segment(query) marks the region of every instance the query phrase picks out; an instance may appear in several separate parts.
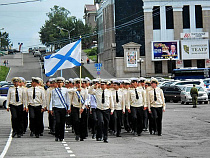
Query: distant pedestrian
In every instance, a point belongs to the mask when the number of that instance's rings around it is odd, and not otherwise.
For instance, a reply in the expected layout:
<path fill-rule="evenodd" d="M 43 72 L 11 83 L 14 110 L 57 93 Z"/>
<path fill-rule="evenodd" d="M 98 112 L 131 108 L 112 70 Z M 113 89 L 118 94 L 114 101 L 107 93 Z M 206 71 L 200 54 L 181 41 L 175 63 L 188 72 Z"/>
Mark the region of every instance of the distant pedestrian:
<path fill-rule="evenodd" d="M 5 59 L 4 61 L 4 65 L 5 67 L 7 63 Z"/>
<path fill-rule="evenodd" d="M 194 108 L 196 108 L 197 107 L 197 103 L 198 91 L 196 87 L 195 86 L 194 84 L 193 87 L 191 89 L 190 94 L 192 98 L 193 109 Z"/>
<path fill-rule="evenodd" d="M 88 57 L 87 60 L 87 64 L 91 63 L 90 62 Z"/>

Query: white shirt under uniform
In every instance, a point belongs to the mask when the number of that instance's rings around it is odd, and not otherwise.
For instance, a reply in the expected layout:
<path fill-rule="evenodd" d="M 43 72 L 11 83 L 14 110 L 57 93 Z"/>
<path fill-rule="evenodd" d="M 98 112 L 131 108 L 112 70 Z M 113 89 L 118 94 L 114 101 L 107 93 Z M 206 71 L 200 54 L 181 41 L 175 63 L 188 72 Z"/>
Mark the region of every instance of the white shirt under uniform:
<path fill-rule="evenodd" d="M 10 104 L 16 106 L 22 105 L 22 103 L 25 108 L 26 106 L 26 96 L 27 96 L 23 88 L 22 88 L 18 86 L 17 88 L 19 100 L 20 101 L 16 102 L 16 87 L 10 87 L 8 91 L 7 98 L 6 106 L 8 109 Z"/>
<path fill-rule="evenodd" d="M 52 111 L 53 107 L 60 108 L 65 108 L 65 107 L 60 98 L 61 96 L 65 101 L 65 102 L 67 105 L 67 110 L 70 110 L 70 105 L 69 98 L 68 89 L 63 87 L 61 88 L 56 88 L 52 90 L 50 105 L 50 106 L 49 110 Z M 60 94 L 61 91 L 62 97 Z"/>
<path fill-rule="evenodd" d="M 124 94 L 122 90 L 123 89 L 119 89 L 117 90 L 113 90 L 112 93 L 114 104 L 114 109 L 117 110 L 123 110 L 121 111 L 125 112 L 125 101 Z M 118 101 L 120 102 L 117 102 L 116 94 L 117 95 L 118 93 Z"/>

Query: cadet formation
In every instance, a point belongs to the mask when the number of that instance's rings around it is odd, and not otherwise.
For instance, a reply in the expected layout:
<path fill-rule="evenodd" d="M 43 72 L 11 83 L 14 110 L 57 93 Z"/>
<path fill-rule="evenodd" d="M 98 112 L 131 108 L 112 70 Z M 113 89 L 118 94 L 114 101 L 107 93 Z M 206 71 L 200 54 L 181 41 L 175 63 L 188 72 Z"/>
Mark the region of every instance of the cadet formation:
<path fill-rule="evenodd" d="M 120 81 L 115 79 L 107 80 L 98 78 L 91 80 L 88 78 L 82 79 L 78 78 L 66 80 L 62 77 L 52 78 L 44 85 L 42 79 L 37 77 L 32 77 L 31 87 L 27 89 L 25 79 L 21 77 L 14 77 L 12 80 L 14 86 L 9 88 L 7 98 L 7 111 L 11 111 L 11 121 L 13 132 L 12 137 L 22 138 L 29 126 L 30 132 L 30 136 L 38 138 L 43 135 L 44 127 L 43 118 L 44 112 L 48 112 L 48 117 L 50 134 L 55 135 L 55 141 L 63 141 L 66 128 L 71 128 L 75 136 L 75 141 L 83 141 L 87 138 L 89 133 L 91 132 L 92 139 L 108 143 L 108 135 L 114 135 L 117 137 L 121 137 L 121 129 L 123 129 L 134 136 L 141 136 L 142 131 L 148 131 L 152 135 L 162 136 L 162 117 L 166 107 L 163 92 L 158 86 L 158 80 L 154 78 L 147 80 L 144 78 L 132 78 Z"/>

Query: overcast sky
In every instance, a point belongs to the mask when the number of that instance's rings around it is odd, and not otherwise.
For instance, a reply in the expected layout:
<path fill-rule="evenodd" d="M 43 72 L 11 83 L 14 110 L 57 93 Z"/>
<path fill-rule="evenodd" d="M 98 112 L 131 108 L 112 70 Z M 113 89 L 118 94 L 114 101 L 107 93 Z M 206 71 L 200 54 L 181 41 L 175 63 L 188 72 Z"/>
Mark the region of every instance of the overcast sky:
<path fill-rule="evenodd" d="M 84 5 L 87 4 L 93 4 L 95 0 L 42 0 L 41 2 L 37 2 L 22 4 L 11 5 L 3 6 L 5 5 L 0 5 L 0 29 L 3 28 L 5 29 L 3 30 L 9 33 L 9 38 L 10 38 L 14 48 L 18 48 L 18 42 L 23 43 L 23 49 L 25 50 L 29 48 L 29 47 L 33 47 L 36 46 L 41 43 L 39 39 L 39 33 L 40 29 L 44 24 L 47 19 L 46 13 L 48 13 L 53 6 L 56 5 L 67 8 L 71 12 L 71 16 L 75 16 L 80 19 L 83 19 L 84 11 Z M 13 2 L 28 1 L 26 0 L 0 0 L 0 4 L 8 3 Z"/>

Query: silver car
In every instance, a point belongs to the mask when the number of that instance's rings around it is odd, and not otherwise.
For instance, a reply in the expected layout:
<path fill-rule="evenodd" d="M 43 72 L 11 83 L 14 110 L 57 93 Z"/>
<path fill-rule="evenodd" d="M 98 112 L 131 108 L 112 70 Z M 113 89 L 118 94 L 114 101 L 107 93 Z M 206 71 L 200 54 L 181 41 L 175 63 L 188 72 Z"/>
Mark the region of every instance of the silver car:
<path fill-rule="evenodd" d="M 181 95 L 180 93 L 181 99 L 181 104 L 185 104 L 185 103 L 187 104 L 192 103 L 192 98 L 190 94 L 190 91 L 193 86 L 185 86 L 182 90 Z M 208 104 L 208 97 L 207 92 L 206 92 L 204 87 L 200 86 L 195 87 L 198 89 L 198 96 L 197 100 L 199 104 L 203 104 L 201 103 L 204 102 L 204 104 Z"/>

